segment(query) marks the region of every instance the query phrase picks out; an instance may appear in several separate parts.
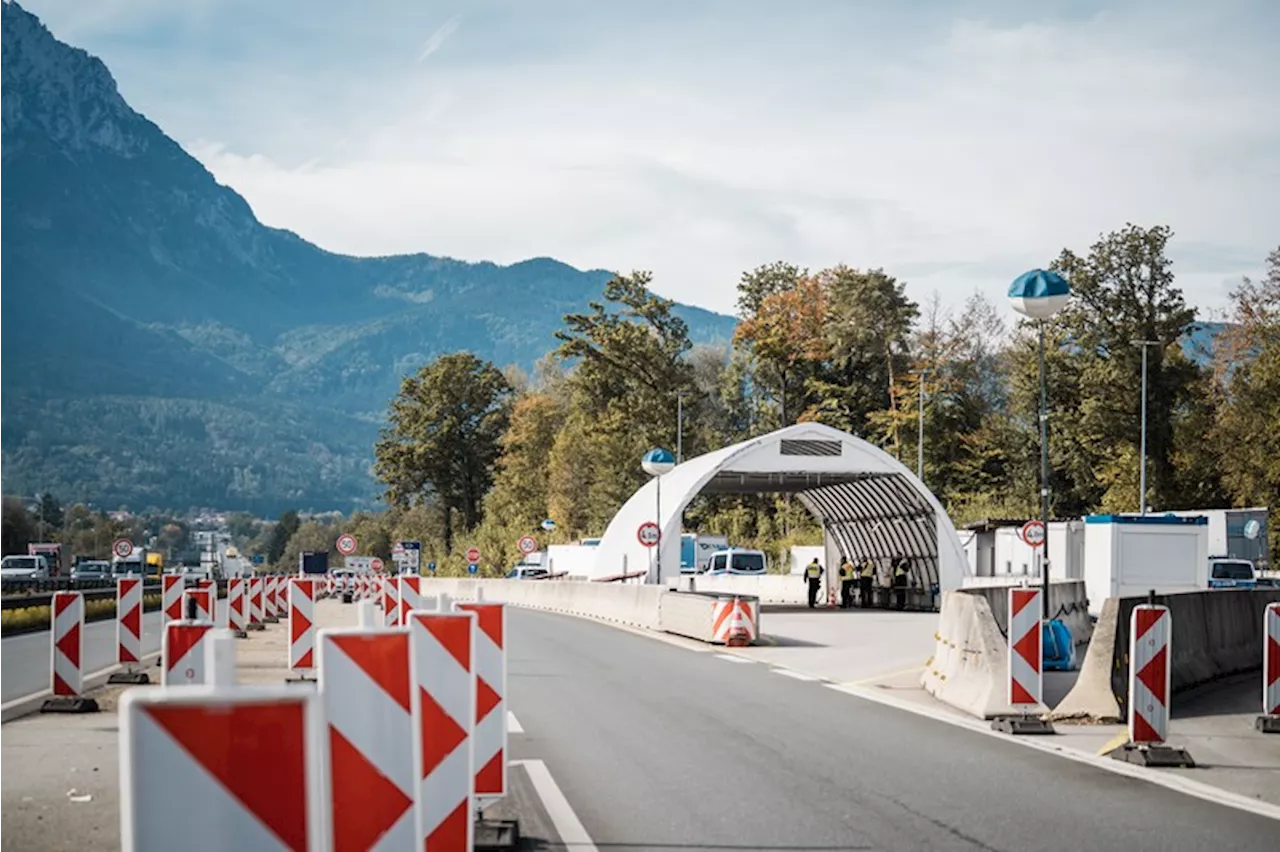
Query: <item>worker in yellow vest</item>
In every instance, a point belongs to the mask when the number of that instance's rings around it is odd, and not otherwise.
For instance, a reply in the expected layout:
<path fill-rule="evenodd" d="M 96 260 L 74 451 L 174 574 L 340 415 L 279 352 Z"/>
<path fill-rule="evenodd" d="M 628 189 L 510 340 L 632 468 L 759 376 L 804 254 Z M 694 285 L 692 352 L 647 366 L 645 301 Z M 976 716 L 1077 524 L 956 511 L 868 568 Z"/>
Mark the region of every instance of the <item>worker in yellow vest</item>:
<path fill-rule="evenodd" d="M 892 580 L 895 597 L 895 605 L 898 610 L 905 610 L 906 594 L 909 581 L 910 561 L 901 553 L 893 563 L 893 576 Z"/>
<path fill-rule="evenodd" d="M 855 585 L 857 581 L 857 572 L 850 559 L 844 558 L 841 563 L 839 569 L 840 593 L 840 608 L 849 608 L 853 607 L 853 594 Z"/>
<path fill-rule="evenodd" d="M 859 586 L 859 605 L 863 608 L 872 608 L 873 584 L 875 573 L 875 562 L 869 557 L 863 559 L 860 564 L 858 580 Z"/>
<path fill-rule="evenodd" d="M 804 574 L 808 585 L 808 604 L 809 608 L 815 608 L 820 589 L 820 585 L 824 570 L 820 564 L 818 559 L 814 558 L 810 564 L 806 566 Z"/>

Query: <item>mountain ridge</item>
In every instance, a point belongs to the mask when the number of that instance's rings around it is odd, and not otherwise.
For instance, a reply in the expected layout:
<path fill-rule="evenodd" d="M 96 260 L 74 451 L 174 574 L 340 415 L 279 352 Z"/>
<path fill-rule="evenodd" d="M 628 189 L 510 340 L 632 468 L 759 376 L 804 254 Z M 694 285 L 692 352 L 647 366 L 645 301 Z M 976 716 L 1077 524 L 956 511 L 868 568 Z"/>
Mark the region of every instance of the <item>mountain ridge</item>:
<path fill-rule="evenodd" d="M 217 423 L 242 415 L 260 441 L 290 446 L 289 419 L 306 410 L 328 423 L 313 434 L 313 460 L 284 454 L 312 472 L 318 484 L 305 492 L 311 508 L 346 508 L 367 503 L 375 491 L 367 470 L 378 419 L 403 376 L 440 353 L 466 348 L 489 361 L 528 369 L 551 349 L 564 314 L 585 309 L 612 274 L 604 270 L 579 270 L 547 256 L 510 264 L 470 263 L 424 253 L 359 258 L 325 250 L 290 231 L 261 224 L 248 203 L 125 101 L 105 63 L 83 50 L 66 45 L 16 2 L 3 3 L 2 222 L 4 292 L 2 385 L 6 404 L 3 426 L 4 487 L 7 493 L 62 487 L 62 499 L 132 499 L 130 487 L 67 461 L 87 457 L 111 460 L 104 469 L 120 469 L 126 448 L 138 435 L 157 448 L 182 446 L 161 462 L 171 470 L 171 491 L 150 485 L 136 494 L 154 505 L 275 508 L 300 500 L 295 476 L 246 446 L 239 465 L 235 452 L 188 428 L 181 443 L 168 442 L 164 417 L 150 416 L 167 400 L 208 408 Z M 736 321 L 700 308 L 677 305 L 696 343 L 727 343 Z M 188 484 L 210 472 L 198 463 L 205 452 L 222 460 L 223 504 L 209 498 L 209 483 Z M 69 416 L 113 423 L 116 437 L 89 427 L 50 421 Z M 292 411 L 272 433 L 261 411 Z M 336 452 L 352 464 L 321 464 Z M 363 483 L 349 474 L 363 464 Z"/>

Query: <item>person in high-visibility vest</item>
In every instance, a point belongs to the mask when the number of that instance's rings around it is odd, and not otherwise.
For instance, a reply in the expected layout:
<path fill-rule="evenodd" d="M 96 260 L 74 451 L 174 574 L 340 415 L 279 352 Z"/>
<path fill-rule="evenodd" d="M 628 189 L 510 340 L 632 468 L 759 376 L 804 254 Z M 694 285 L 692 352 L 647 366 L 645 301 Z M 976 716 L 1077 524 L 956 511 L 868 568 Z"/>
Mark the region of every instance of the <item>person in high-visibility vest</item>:
<path fill-rule="evenodd" d="M 820 564 L 818 559 L 814 558 L 812 562 L 806 566 L 804 575 L 808 585 L 808 604 L 809 608 L 815 608 L 820 589 L 820 585 L 824 570 Z"/>
<path fill-rule="evenodd" d="M 905 556 L 900 554 L 893 564 L 893 576 L 892 580 L 895 597 L 895 605 L 898 610 L 904 610 L 910 570 L 910 562 Z"/>
<path fill-rule="evenodd" d="M 839 567 L 840 593 L 840 608 L 851 608 L 853 604 L 853 592 L 857 576 L 857 572 L 849 559 L 844 558 Z"/>
<path fill-rule="evenodd" d="M 863 559 L 859 567 L 859 604 L 863 609 L 872 607 L 873 585 L 875 570 L 874 561 L 869 557 Z"/>

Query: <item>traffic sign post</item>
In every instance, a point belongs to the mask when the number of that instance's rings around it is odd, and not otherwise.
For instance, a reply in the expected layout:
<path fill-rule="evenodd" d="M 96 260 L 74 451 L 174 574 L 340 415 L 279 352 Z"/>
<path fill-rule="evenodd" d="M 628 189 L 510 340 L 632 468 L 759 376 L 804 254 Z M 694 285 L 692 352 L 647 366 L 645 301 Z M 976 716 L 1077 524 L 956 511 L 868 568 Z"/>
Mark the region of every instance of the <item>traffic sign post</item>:
<path fill-rule="evenodd" d="M 538 547 L 537 541 L 531 536 L 524 536 L 518 540 L 517 546 L 521 553 L 528 555 L 536 551 Z"/>
<path fill-rule="evenodd" d="M 480 551 L 476 547 L 472 547 L 467 550 L 465 555 L 468 563 L 475 564 L 479 562 L 481 557 Z"/>
<path fill-rule="evenodd" d="M 347 532 L 338 537 L 335 547 L 342 556 L 352 556 L 356 551 L 358 546 L 356 538 Z"/>

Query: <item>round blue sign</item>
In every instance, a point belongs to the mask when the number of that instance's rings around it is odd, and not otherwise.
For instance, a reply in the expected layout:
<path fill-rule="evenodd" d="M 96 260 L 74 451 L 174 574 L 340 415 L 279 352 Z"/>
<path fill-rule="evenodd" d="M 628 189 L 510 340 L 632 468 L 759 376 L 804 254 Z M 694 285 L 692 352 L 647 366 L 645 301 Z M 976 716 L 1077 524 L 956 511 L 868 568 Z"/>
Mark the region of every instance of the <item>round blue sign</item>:
<path fill-rule="evenodd" d="M 429 562 L 427 566 L 428 571 L 434 573 L 436 569 L 436 562 Z"/>
<path fill-rule="evenodd" d="M 478 573 L 479 569 L 478 564 L 474 563 L 468 563 L 468 573 L 473 575 Z"/>

